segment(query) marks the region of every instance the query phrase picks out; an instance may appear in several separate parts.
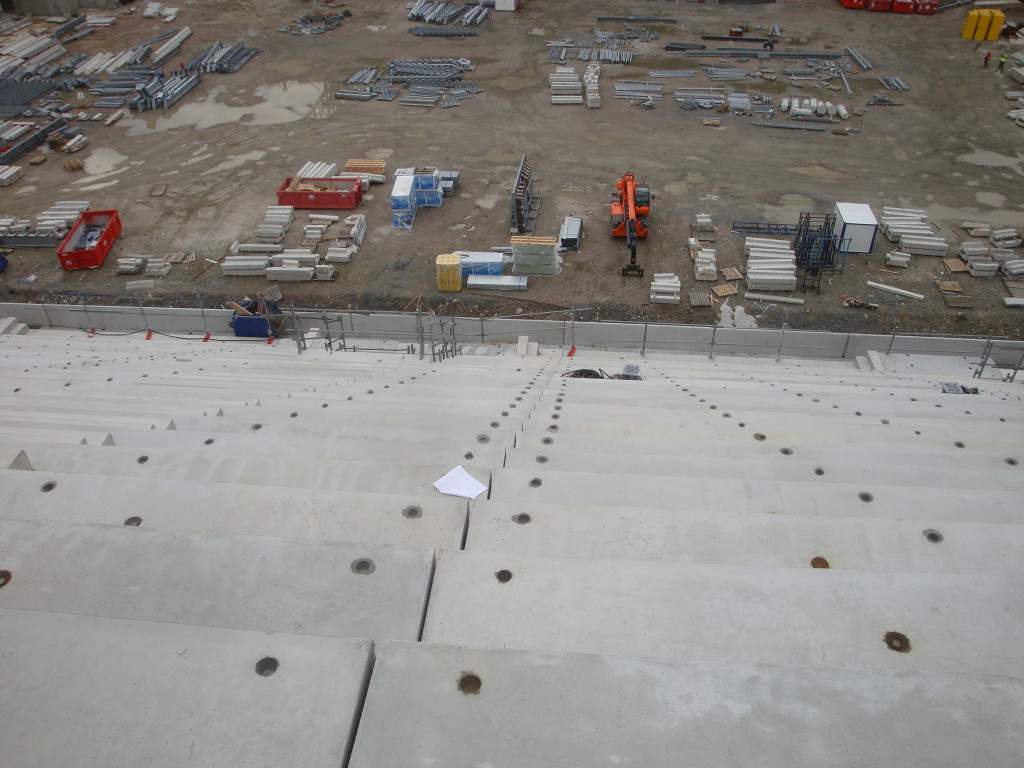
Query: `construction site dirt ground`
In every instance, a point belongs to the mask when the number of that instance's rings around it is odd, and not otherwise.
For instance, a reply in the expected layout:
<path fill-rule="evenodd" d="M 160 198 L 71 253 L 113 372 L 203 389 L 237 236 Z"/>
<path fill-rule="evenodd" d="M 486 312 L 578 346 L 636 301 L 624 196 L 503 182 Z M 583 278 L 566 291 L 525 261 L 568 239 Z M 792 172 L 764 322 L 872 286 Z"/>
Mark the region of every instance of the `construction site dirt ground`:
<path fill-rule="evenodd" d="M 94 209 L 118 209 L 124 229 L 102 268 L 63 272 L 53 249 L 16 249 L 1 280 L 6 300 L 78 302 L 46 292 L 124 297 L 127 277 L 114 274 L 116 257 L 194 252 L 144 295 L 145 300 L 238 299 L 266 288 L 266 278 L 223 277 L 218 264 L 234 241 L 249 242 L 280 184 L 309 160 L 384 159 L 389 170 L 416 165 L 461 171 L 461 186 L 440 208 L 420 209 L 412 231 L 393 228 L 388 203 L 390 184 L 374 185 L 362 207 L 369 229 L 362 247 L 332 282 L 280 283 L 285 303 L 309 307 L 432 311 L 452 315 L 511 314 L 587 306 L 587 318 L 710 324 L 719 320 L 721 306 L 691 308 L 685 295 L 697 286 L 686 243 L 697 213 L 709 213 L 717 226 L 718 269 L 743 266 L 742 235 L 730 231 L 734 220 L 795 224 L 801 211 L 830 212 L 836 201 L 925 209 L 947 241 L 967 239 L 960 226 L 967 219 L 1024 230 L 1024 131 L 1007 118 L 1006 91 L 1024 88 L 981 62 L 988 49 L 998 58 L 1011 43 L 961 40 L 965 8 L 931 16 L 847 10 L 832 0 L 780 0 L 776 4 L 736 5 L 713 2 L 614 2 L 525 0 L 517 13 L 495 13 L 475 37 L 414 37 L 406 1 L 377 0 L 329 6 L 291 0 L 185 0 L 175 25 L 131 14 L 69 46 L 70 52 L 118 51 L 185 24 L 194 32 L 168 67 L 187 61 L 215 40 L 260 47 L 262 51 L 236 74 L 205 74 L 201 84 L 170 109 L 133 114 L 113 126 L 81 122 L 90 142 L 78 155 L 52 153 L 41 166 L 21 159 L 26 178 L 0 192 L 2 215 L 30 219 L 58 200 L 89 200 Z M 804 306 L 745 301 L 742 281 L 729 304 L 742 306 L 762 326 L 872 332 L 894 331 L 1023 336 L 1024 310 L 1004 307 L 1004 281 L 948 273 L 941 258 L 917 256 L 905 271 L 884 266 L 891 244 L 879 233 L 872 255 L 850 257 L 843 272 L 823 279 L 820 293 L 795 291 Z M 780 58 L 770 62 L 778 78 L 723 83 L 727 89 L 783 96 L 816 96 L 866 110 L 842 124 L 860 130 L 846 135 L 755 127 L 752 117 L 682 109 L 670 96 L 675 87 L 712 85 L 702 68 L 722 61 L 665 52 L 666 42 L 700 42 L 700 33 L 723 35 L 739 24 L 760 35 L 776 24 L 783 34 L 775 50 L 799 52 L 858 50 L 873 68 L 847 76 L 853 93 L 790 85 Z M 534 234 L 556 236 L 564 216 L 584 218 L 582 248 L 566 253 L 560 275 L 530 278 L 526 292 L 437 291 L 434 265 L 437 254 L 509 245 L 510 191 L 524 153 L 534 169 L 535 190 L 542 198 Z M 550 104 L 548 40 L 592 40 L 595 30 L 624 31 L 626 24 L 596 21 L 598 15 L 623 13 L 671 18 L 679 23 L 635 24 L 659 32 L 659 40 L 634 43 L 630 65 L 603 65 L 600 109 Z M 391 58 L 465 57 L 477 66 L 465 76 L 485 89 L 454 108 L 402 106 L 397 101 L 358 102 L 332 98 L 347 78 L 365 66 L 383 69 Z M 610 237 L 609 204 L 616 180 L 628 170 L 651 186 L 650 236 L 638 247 L 645 278 L 620 276 L 629 254 L 622 240 Z M 616 79 L 648 79 L 648 72 L 697 68 L 696 78 L 666 80 L 665 98 L 650 109 L 612 98 Z M 351 10 L 343 26 L 320 35 L 296 36 L 277 31 L 302 14 Z M 680 306 L 648 303 L 650 277 L 672 271 L 683 280 Z M 887 94 L 901 106 L 867 107 L 888 76 L 899 76 L 911 89 Z M 974 307 L 951 308 L 935 283 L 955 279 Z M 922 294 L 925 301 L 905 300 L 867 287 L 869 279 Z M 300 211 L 284 245 L 299 246 L 306 212 Z M 879 302 L 878 309 L 843 308 L 844 295 Z M 84 160 L 84 170 L 70 173 L 61 166 L 70 157 Z M 1006 8 L 1008 21 L 1024 20 L 1024 5 Z M 758 71 L 757 60 L 723 63 Z M 705 126 L 700 117 L 720 117 L 719 127 Z M 88 112 L 89 98 L 69 100 Z"/>

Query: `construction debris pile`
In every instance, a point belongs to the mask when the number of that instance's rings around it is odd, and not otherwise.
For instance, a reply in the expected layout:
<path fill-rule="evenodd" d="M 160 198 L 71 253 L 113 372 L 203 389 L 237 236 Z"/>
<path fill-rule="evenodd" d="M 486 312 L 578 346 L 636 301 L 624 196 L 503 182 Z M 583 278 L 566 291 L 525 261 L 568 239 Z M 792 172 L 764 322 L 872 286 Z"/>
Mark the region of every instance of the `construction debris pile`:
<path fill-rule="evenodd" d="M 389 101 L 399 98 L 399 104 L 410 106 L 432 107 L 438 104 L 442 107 L 453 107 L 483 91 L 482 85 L 463 80 L 464 73 L 475 70 L 475 64 L 466 58 L 450 59 L 406 59 L 389 61 L 383 75 L 374 68 L 364 68 L 347 79 L 346 85 L 363 86 L 340 89 L 333 94 L 336 99 L 366 101 L 374 99 Z M 399 89 L 402 85 L 408 90 L 405 94 Z"/>
<path fill-rule="evenodd" d="M 344 18 L 351 16 L 351 12 L 346 10 L 341 13 L 328 15 L 316 13 L 307 14 L 294 20 L 293 24 L 278 28 L 279 32 L 295 35 L 308 35 L 321 34 L 342 25 Z"/>

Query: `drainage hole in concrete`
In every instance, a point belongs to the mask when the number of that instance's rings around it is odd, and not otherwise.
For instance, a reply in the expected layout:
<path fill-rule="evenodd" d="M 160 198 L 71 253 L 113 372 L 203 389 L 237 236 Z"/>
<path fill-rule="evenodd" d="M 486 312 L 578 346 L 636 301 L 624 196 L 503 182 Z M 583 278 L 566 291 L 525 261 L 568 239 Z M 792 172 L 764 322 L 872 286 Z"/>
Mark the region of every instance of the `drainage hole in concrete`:
<path fill-rule="evenodd" d="M 827 559 L 821 556 L 817 556 L 812 558 L 810 562 L 810 567 L 818 569 L 829 569 L 830 565 Z"/>
<path fill-rule="evenodd" d="M 123 525 L 131 527 L 137 527 L 141 526 L 142 518 L 137 516 L 133 516 L 128 518 L 124 521 Z"/>
<path fill-rule="evenodd" d="M 560 418 L 559 414 L 554 414 L 550 417 L 554 420 L 556 420 Z"/>
<path fill-rule="evenodd" d="M 480 443 L 488 443 L 490 439 L 486 434 L 481 434 L 477 436 L 477 442 Z"/>
<path fill-rule="evenodd" d="M 906 653 L 910 651 L 911 647 L 909 639 L 906 635 L 898 632 L 887 632 L 883 638 L 887 647 L 891 650 L 902 653 Z"/>
<path fill-rule="evenodd" d="M 515 401 L 519 402 L 523 400 L 524 399 L 520 396 L 517 396 L 515 399 Z"/>
<path fill-rule="evenodd" d="M 1010 457 L 1009 457 L 1005 459 L 1005 463 L 1011 466 L 1017 466 L 1019 463 L 1017 459 Z"/>
<path fill-rule="evenodd" d="M 763 434 L 759 433 L 755 433 L 753 436 L 754 439 L 760 441 L 764 441 L 767 437 Z"/>
<path fill-rule="evenodd" d="M 262 428 L 262 424 L 260 423 L 256 423 L 251 425 L 251 430 L 254 431 L 258 431 Z"/>
<path fill-rule="evenodd" d="M 290 418 L 296 418 L 298 415 L 298 413 L 296 412 L 292 412 L 289 414 Z"/>
<path fill-rule="evenodd" d="M 528 513 L 519 513 L 512 516 L 512 520 L 516 523 L 522 525 L 527 524 L 531 522 L 532 518 Z"/>
<path fill-rule="evenodd" d="M 557 405 L 553 407 L 555 411 L 559 411 L 562 410 L 562 406 L 561 405 Z"/>
<path fill-rule="evenodd" d="M 548 457 L 543 455 L 538 455 L 536 458 L 536 462 L 541 464 L 546 463 L 549 461 Z"/>
<path fill-rule="evenodd" d="M 965 448 L 965 444 L 961 441 L 954 441 L 954 446 L 958 448 Z"/>
<path fill-rule="evenodd" d="M 746 424 L 742 422 L 738 422 L 738 427 L 743 428 L 745 428 Z"/>
<path fill-rule="evenodd" d="M 512 579 L 513 575 L 511 571 L 502 569 L 496 572 L 495 576 L 499 583 L 507 583 Z"/>
<path fill-rule="evenodd" d="M 141 464 L 145 464 L 149 460 L 149 456 L 144 455 L 137 457 L 137 463 Z"/>
<path fill-rule="evenodd" d="M 347 401 L 351 401 L 353 400 L 353 396 L 349 396 L 345 398 Z"/>
<path fill-rule="evenodd" d="M 57 481 L 46 481 L 40 488 L 41 492 L 47 493 L 51 491 L 57 487 Z"/>
<path fill-rule="evenodd" d="M 464 454 L 464 458 L 467 460 L 471 460 L 475 457 L 474 456 L 473 452 L 469 451 Z"/>
<path fill-rule="evenodd" d="M 479 694 L 482 686 L 482 682 L 478 675 L 466 673 L 461 676 L 458 681 L 458 689 L 463 693 L 469 695 Z"/>
<path fill-rule="evenodd" d="M 547 429 L 548 429 L 549 432 L 557 432 L 559 428 L 558 425 L 549 425 Z"/>
<path fill-rule="evenodd" d="M 66 382 L 64 385 L 64 387 L 70 387 L 71 385 L 71 383 L 70 382 Z"/>
<path fill-rule="evenodd" d="M 256 673 L 261 676 L 268 677 L 274 674 L 279 669 L 279 663 L 277 659 L 272 657 L 265 657 L 260 659 L 255 666 Z"/>
<path fill-rule="evenodd" d="M 793 454 L 793 450 L 789 448 L 783 448 L 779 450 L 781 454 L 788 456 Z"/>
<path fill-rule="evenodd" d="M 492 421 L 489 426 L 492 428 L 497 428 L 500 426 L 500 422 L 496 421 Z"/>
<path fill-rule="evenodd" d="M 712 404 L 712 405 L 709 406 L 709 409 L 713 410 L 717 409 L 717 405 Z"/>
<path fill-rule="evenodd" d="M 886 425 L 890 424 L 890 421 L 887 419 L 882 419 L 880 420 L 881 424 Z"/>
<path fill-rule="evenodd" d="M 204 440 L 204 445 L 211 445 L 215 442 L 215 438 L 206 438 L 208 439 Z"/>
<path fill-rule="evenodd" d="M 723 418 L 731 418 L 731 414 L 727 412 L 724 412 L 722 415 Z"/>
<path fill-rule="evenodd" d="M 321 408 L 325 409 L 329 407 L 329 404 L 327 403 L 322 403 Z"/>
<path fill-rule="evenodd" d="M 930 543 L 939 543 L 944 540 L 944 536 L 939 531 L 932 529 L 927 529 L 922 532 L 924 536 Z"/>
<path fill-rule="evenodd" d="M 814 474 L 818 476 L 822 476 L 825 474 L 825 470 L 821 467 L 817 467 L 814 471 Z"/>
<path fill-rule="evenodd" d="M 11 581 L 12 575 L 11 571 L 7 570 L 0 570 L 0 588 L 4 587 Z"/>
<path fill-rule="evenodd" d="M 14 393 L 17 393 L 21 391 L 21 388 L 19 387 L 15 388 L 13 390 Z"/>
<path fill-rule="evenodd" d="M 873 501 L 873 494 L 866 492 L 860 492 L 857 497 L 863 502 L 868 503 Z"/>
<path fill-rule="evenodd" d="M 541 440 L 542 444 L 546 445 L 550 445 L 554 442 L 553 438 L 549 437 L 546 437 Z"/>
<path fill-rule="evenodd" d="M 862 416 L 862 412 L 858 411 L 855 411 L 855 416 Z"/>
<path fill-rule="evenodd" d="M 509 411 L 502 411 L 501 414 L 501 416 L 506 417 L 509 415 Z"/>
<path fill-rule="evenodd" d="M 372 560 L 365 558 L 361 558 L 354 560 L 351 564 L 351 570 L 358 575 L 367 575 L 373 573 L 375 569 L 375 565 Z"/>
<path fill-rule="evenodd" d="M 409 506 L 402 510 L 403 516 L 409 519 L 419 519 L 422 515 L 422 511 L 421 507 L 417 506 Z"/>

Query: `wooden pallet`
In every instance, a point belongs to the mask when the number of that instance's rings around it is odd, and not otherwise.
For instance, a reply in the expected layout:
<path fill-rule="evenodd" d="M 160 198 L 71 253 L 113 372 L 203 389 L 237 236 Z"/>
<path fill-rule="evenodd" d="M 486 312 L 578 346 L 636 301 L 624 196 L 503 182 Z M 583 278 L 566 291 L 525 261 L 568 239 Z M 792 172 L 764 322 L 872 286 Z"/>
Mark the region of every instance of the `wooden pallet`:
<path fill-rule="evenodd" d="M 968 266 L 964 261 L 958 258 L 951 258 L 947 259 L 943 259 L 943 263 L 949 272 L 953 273 L 964 272 L 968 272 Z"/>
<path fill-rule="evenodd" d="M 962 292 L 962 287 L 958 282 L 952 281 L 939 281 L 937 285 L 939 290 L 944 292 L 957 293 Z"/>
<path fill-rule="evenodd" d="M 742 280 L 742 274 L 738 268 L 731 267 L 720 270 L 723 276 L 727 280 Z"/>
<path fill-rule="evenodd" d="M 704 291 L 696 290 L 691 290 L 688 295 L 691 306 L 696 307 L 708 307 L 712 306 L 712 299 L 710 294 Z"/>
<path fill-rule="evenodd" d="M 302 241 L 301 245 L 304 247 L 315 247 L 321 242 L 321 238 L 307 238 Z"/>
<path fill-rule="evenodd" d="M 510 245 L 529 245 L 556 246 L 558 242 L 558 238 L 552 237 L 513 236 L 512 236 L 510 239 Z"/>
<path fill-rule="evenodd" d="M 729 284 L 721 284 L 710 287 L 711 289 L 717 296 L 722 297 L 737 294 L 738 290 L 733 286 Z"/>
<path fill-rule="evenodd" d="M 172 252 L 165 255 L 165 261 L 172 264 L 180 263 L 186 260 L 186 253 L 182 252 Z"/>
<path fill-rule="evenodd" d="M 1024 280 L 1004 278 L 1003 281 L 1005 286 L 1013 298 L 1024 298 Z"/>
<path fill-rule="evenodd" d="M 953 308 L 973 308 L 973 302 L 972 297 L 946 294 L 945 299 L 947 306 Z"/>
<path fill-rule="evenodd" d="M 351 159 L 345 162 L 344 170 L 349 172 L 358 173 L 365 173 L 378 175 L 382 175 L 386 174 L 386 166 L 385 161 L 381 160 L 365 159 Z"/>

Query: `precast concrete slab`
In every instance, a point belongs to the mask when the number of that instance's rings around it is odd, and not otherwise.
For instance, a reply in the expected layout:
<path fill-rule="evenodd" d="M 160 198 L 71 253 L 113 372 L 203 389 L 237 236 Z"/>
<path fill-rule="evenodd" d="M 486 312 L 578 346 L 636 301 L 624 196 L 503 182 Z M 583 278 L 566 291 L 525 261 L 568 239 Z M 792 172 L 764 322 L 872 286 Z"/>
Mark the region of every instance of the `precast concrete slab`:
<path fill-rule="evenodd" d="M 0 609 L 0 673 L 4 694 L 0 699 L 0 740 L 5 768 L 71 765 L 83 768 L 201 765 L 244 768 L 278 768 L 284 765 L 331 768 L 343 765 L 356 729 L 373 658 L 371 641 L 221 629 Z"/>
<path fill-rule="evenodd" d="M 465 533 L 466 500 L 440 494 L 431 487 L 426 493 L 350 492 L 340 495 L 332 491 L 233 484 L 192 482 L 163 478 L 118 478 L 115 493 L 106 477 L 87 476 L 0 469 L 0 484 L 4 489 L 4 503 L 0 509 L 2 518 L 83 524 L 120 525 L 134 518 L 146 529 L 213 535 L 247 535 L 329 542 L 342 542 L 424 548 L 459 549 Z"/>
<path fill-rule="evenodd" d="M 1024 472 L 1005 463 L 1005 453 L 1014 449 L 1011 444 L 989 446 L 980 442 L 973 451 L 957 449 L 951 440 L 945 452 L 938 446 L 912 454 L 912 458 L 904 463 L 900 451 L 886 450 L 881 439 L 876 453 L 868 445 L 845 449 L 842 443 L 842 431 L 830 436 L 831 443 L 817 451 L 812 444 L 792 444 L 782 447 L 751 441 L 760 450 L 750 451 L 747 439 L 741 443 L 738 433 L 734 438 L 740 450 L 736 456 L 705 454 L 684 447 L 677 452 L 661 455 L 642 450 L 635 453 L 591 452 L 573 455 L 556 442 L 544 447 L 543 453 L 519 448 L 509 452 L 504 466 L 509 469 L 531 470 L 542 464 L 546 472 L 568 471 L 632 475 L 638 480 L 645 476 L 660 477 L 731 478 L 739 477 L 752 482 L 803 481 L 813 478 L 822 482 L 867 482 L 907 486 L 965 488 L 975 487 L 979 473 L 992 473 L 989 480 L 1003 490 L 1024 491 Z M 833 470 L 819 474 L 815 471 L 827 465 Z"/>
<path fill-rule="evenodd" d="M 377 659 L 349 768 L 410 768 L 427 765 L 578 767 L 582 765 L 687 766 L 706 768 L 745 764 L 774 768 L 819 765 L 823 760 L 862 765 L 984 765 L 996 768 L 1017 768 L 1024 745 L 1024 681 L 1008 677 L 786 667 L 732 663 L 670 662 L 611 656 L 473 649 L 389 641 L 377 646 Z"/>
<path fill-rule="evenodd" d="M 194 451 L 176 452 L 158 449 L 142 454 L 136 449 L 102 445 L 69 445 L 37 443 L 20 445 L 38 473 L 83 474 L 110 477 L 148 477 L 212 483 L 228 483 L 313 489 L 338 492 L 359 491 L 383 491 L 391 493 L 422 493 L 452 468 L 451 464 L 410 464 L 397 460 L 383 462 L 277 457 L 266 455 L 248 455 L 243 462 L 235 455 L 218 452 L 199 454 Z M 484 485 L 490 485 L 489 469 L 470 466 L 466 470 Z"/>
<path fill-rule="evenodd" d="M 740 566 L 692 565 L 652 561 L 544 557 L 519 554 L 463 551 L 440 554 L 422 641 L 494 649 L 544 650 L 737 663 L 758 663 L 797 666 L 1022 676 L 1024 665 L 1018 650 L 1024 639 L 1020 593 L 1024 580 L 1011 563 L 1007 573 L 947 574 Z"/>
<path fill-rule="evenodd" d="M 899 519 L 909 516 L 907 510 L 925 509 L 935 520 L 961 520 L 973 522 L 1020 523 L 1021 492 L 993 487 L 940 488 L 886 485 L 882 483 L 817 483 L 813 473 L 806 482 L 782 481 L 757 482 L 736 478 L 650 477 L 638 478 L 632 475 L 582 472 L 547 472 L 539 467 L 533 470 L 497 469 L 491 473 L 490 499 L 525 504 L 536 503 L 577 504 L 582 506 L 645 507 L 692 510 L 757 512 L 771 514 L 871 517 Z"/>
<path fill-rule="evenodd" d="M 247 536 L 215 536 L 172 533 L 133 526 L 91 526 L 0 520 L 0 550 L 10 579 L 0 594 L 2 608 L 262 631 L 342 637 L 417 639 L 430 589 L 433 560 L 432 550 L 379 546 L 360 543 L 328 543 Z"/>
<path fill-rule="evenodd" d="M 739 511 L 590 506 L 582 516 L 577 505 L 528 504 L 485 500 L 472 502 L 465 550 L 599 559 L 627 559 L 742 566 L 813 567 L 860 570 L 941 573 L 1003 572 L 1024 548 L 1024 526 L 1017 524 L 971 523 L 954 520 L 935 521 L 925 507 L 906 510 L 907 519 L 897 520 L 857 517 L 820 517 L 809 515 L 752 513 Z"/>

